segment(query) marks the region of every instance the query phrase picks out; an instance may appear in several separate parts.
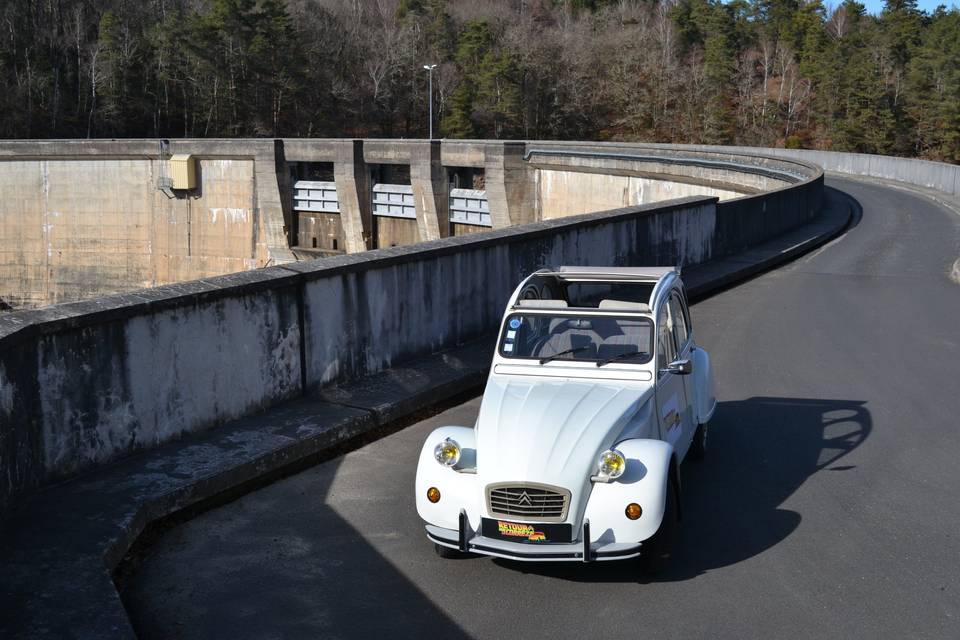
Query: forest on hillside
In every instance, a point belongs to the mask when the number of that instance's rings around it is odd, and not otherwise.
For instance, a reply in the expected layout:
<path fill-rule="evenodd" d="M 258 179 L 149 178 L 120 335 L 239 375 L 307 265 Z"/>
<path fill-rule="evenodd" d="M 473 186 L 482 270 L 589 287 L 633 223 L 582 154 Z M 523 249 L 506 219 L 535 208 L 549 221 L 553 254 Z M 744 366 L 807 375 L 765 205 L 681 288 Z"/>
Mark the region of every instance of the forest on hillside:
<path fill-rule="evenodd" d="M 309 136 L 314 137 L 426 137 L 428 76 L 422 65 L 432 63 L 436 136 L 462 138 L 631 140 L 802 147 L 901 155 L 960 162 L 960 10 L 940 8 L 931 14 L 917 10 L 916 0 L 888 0 L 881 14 L 872 17 L 854 0 L 832 7 L 818 0 L 322 0 L 5 0 L 0 11 L 0 138 Z"/>

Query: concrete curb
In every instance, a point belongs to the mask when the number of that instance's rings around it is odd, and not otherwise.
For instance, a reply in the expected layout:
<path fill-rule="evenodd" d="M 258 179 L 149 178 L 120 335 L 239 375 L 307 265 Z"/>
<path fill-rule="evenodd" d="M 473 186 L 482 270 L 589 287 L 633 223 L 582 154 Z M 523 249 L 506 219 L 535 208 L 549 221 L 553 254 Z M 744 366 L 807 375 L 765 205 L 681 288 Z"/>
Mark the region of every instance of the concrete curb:
<path fill-rule="evenodd" d="M 61 485 L 47 488 L 15 513 L 3 532 L 0 559 L 0 637 L 135 637 L 111 578 L 113 572 L 139 536 L 149 525 L 224 495 L 238 494 L 314 463 L 326 451 L 482 385 L 488 371 L 492 339 L 484 339 L 465 346 L 408 363 L 346 387 L 326 389 L 317 394 L 235 422 L 197 437 L 167 445 Z M 705 297 L 815 249 L 842 233 L 849 223 L 854 202 L 839 191 L 827 189 L 824 210 L 816 221 L 746 253 L 693 268 L 683 274 L 693 299 Z"/>

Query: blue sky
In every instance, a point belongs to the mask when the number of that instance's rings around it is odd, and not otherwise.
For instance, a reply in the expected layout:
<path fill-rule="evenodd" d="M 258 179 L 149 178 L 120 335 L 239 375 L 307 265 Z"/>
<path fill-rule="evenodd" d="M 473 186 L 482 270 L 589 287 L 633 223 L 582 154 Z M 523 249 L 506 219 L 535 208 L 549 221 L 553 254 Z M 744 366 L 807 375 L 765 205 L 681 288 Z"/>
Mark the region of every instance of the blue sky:
<path fill-rule="evenodd" d="M 956 0 L 918 0 L 918 8 L 927 12 L 932 13 L 938 5 L 943 4 L 948 8 L 957 5 Z M 869 13 L 878 14 L 882 11 L 884 4 L 883 0 L 859 0 L 866 6 Z M 824 4 L 828 6 L 830 5 L 837 6 L 841 4 L 842 0 L 824 0 Z"/>

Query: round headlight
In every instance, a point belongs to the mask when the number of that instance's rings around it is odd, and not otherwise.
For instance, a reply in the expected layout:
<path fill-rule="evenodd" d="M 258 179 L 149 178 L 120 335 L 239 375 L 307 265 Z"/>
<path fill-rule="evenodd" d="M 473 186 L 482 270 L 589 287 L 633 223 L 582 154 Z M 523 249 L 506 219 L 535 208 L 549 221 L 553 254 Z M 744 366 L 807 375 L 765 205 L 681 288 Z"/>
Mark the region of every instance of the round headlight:
<path fill-rule="evenodd" d="M 447 438 L 435 447 L 434 454 L 435 458 L 439 464 L 451 467 L 457 464 L 461 455 L 461 450 L 459 444 L 451 438 Z"/>
<path fill-rule="evenodd" d="M 626 466 L 626 461 L 622 453 L 615 449 L 611 449 L 601 453 L 598 463 L 598 470 L 600 475 L 613 479 L 620 477 L 624 473 Z"/>

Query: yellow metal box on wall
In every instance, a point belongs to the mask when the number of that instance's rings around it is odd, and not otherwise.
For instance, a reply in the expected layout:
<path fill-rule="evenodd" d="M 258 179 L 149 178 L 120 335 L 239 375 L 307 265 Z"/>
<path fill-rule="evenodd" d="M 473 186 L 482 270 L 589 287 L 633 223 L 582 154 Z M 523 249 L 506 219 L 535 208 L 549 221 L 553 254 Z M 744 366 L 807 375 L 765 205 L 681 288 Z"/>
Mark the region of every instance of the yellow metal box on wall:
<path fill-rule="evenodd" d="M 192 189 L 196 187 L 196 160 L 189 154 L 173 154 L 170 160 L 172 189 Z"/>

